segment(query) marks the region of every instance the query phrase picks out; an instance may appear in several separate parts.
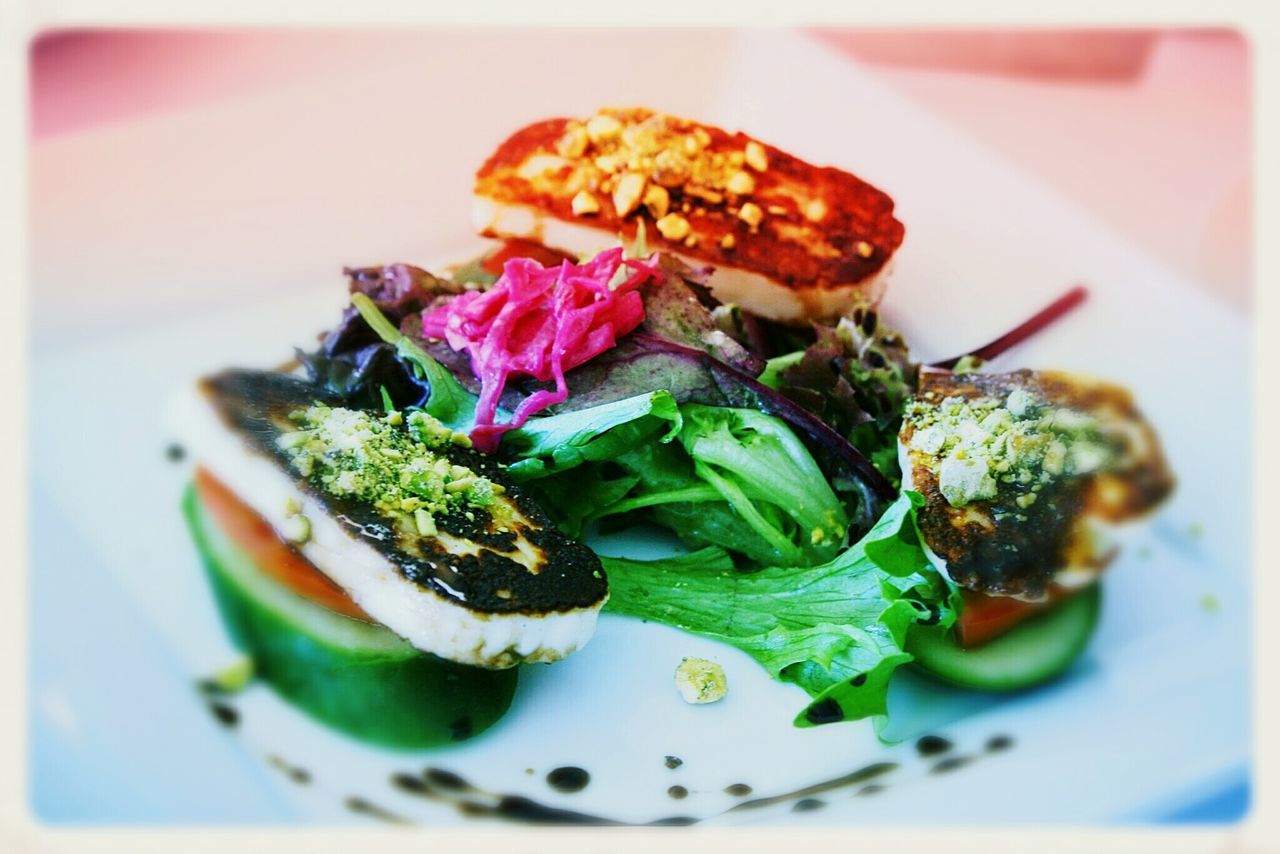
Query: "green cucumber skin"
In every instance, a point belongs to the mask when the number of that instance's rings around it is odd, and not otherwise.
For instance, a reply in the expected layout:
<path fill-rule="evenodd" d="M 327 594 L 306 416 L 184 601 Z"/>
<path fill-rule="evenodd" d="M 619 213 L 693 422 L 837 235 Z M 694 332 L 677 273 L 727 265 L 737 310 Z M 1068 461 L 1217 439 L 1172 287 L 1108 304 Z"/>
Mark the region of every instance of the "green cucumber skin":
<path fill-rule="evenodd" d="M 915 664 L 930 676 L 953 685 L 992 692 L 1015 692 L 1046 682 L 1062 674 L 1085 649 L 1096 626 L 1101 600 L 1100 585 L 1096 583 L 1046 612 L 1031 618 L 1006 634 L 972 650 L 964 650 L 956 644 L 949 630 L 923 626 L 912 627 L 905 649 L 915 657 Z"/>
<path fill-rule="evenodd" d="M 297 627 L 247 593 L 222 564 L 220 550 L 230 559 L 250 560 L 223 537 L 202 510 L 193 489 L 184 497 L 184 512 L 203 561 L 223 622 L 235 643 L 253 658 L 255 671 L 284 698 L 313 717 L 357 739 L 396 749 L 433 748 L 477 735 L 496 723 L 509 708 L 517 683 L 517 669 L 489 670 L 462 665 L 414 649 L 404 653 L 385 641 L 375 649 L 341 648 Z M 319 612 L 315 624 L 348 619 L 297 597 L 300 604 Z"/>

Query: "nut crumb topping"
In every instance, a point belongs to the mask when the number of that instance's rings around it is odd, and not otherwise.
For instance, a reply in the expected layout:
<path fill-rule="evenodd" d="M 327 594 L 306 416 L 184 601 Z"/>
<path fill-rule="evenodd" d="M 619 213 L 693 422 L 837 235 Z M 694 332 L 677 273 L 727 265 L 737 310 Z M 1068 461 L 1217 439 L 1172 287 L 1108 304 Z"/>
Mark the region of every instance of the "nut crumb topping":
<path fill-rule="evenodd" d="M 599 204 L 596 198 L 589 191 L 583 190 L 577 193 L 572 199 L 571 206 L 573 213 L 580 216 L 593 214 L 599 212 Z"/>
<path fill-rule="evenodd" d="M 703 215 L 729 201 L 753 196 L 758 190 L 759 176 L 768 170 L 768 156 L 763 144 L 749 140 L 743 149 L 724 149 L 723 145 L 713 145 L 712 135 L 704 128 L 682 119 L 659 114 L 634 114 L 604 110 L 585 121 L 570 121 L 554 148 L 564 163 L 574 162 L 576 185 L 611 194 L 616 215 L 624 218 L 644 208 L 657 221 L 667 220 L 666 230 L 681 235 L 670 240 L 686 240 L 689 234 L 685 218 L 667 219 L 675 204 L 671 195 L 679 193 L 678 210 L 687 215 Z M 599 201 L 585 189 L 573 198 L 573 213 L 586 216 L 599 211 Z M 745 217 L 739 208 L 728 209 L 729 217 L 737 216 L 755 230 L 763 219 L 763 208 L 747 203 Z M 771 213 L 786 214 L 786 209 L 770 206 Z"/>
<path fill-rule="evenodd" d="M 687 219 L 678 214 L 671 213 L 657 220 L 656 227 L 665 239 L 672 241 L 682 240 L 690 234 L 691 226 Z"/>
<path fill-rule="evenodd" d="M 742 206 L 738 213 L 738 217 L 753 229 L 757 228 L 762 221 L 764 214 L 762 209 L 754 203 L 748 202 Z"/>

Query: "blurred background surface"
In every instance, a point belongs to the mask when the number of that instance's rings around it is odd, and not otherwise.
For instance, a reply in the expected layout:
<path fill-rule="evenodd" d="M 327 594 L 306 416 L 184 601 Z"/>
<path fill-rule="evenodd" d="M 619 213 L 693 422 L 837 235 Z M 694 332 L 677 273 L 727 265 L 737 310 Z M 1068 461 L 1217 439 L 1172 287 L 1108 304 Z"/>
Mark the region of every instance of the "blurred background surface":
<path fill-rule="evenodd" d="M 1042 180 L 1160 260 L 1244 308 L 1250 297 L 1252 173 L 1251 59 L 1246 38 L 1231 30 L 987 30 L 815 30 L 810 37 L 838 47 L 850 62 L 872 69 L 881 80 Z M 422 49 L 411 35 L 352 31 L 261 31 L 55 31 L 32 43 L 32 135 L 38 141 L 290 85 L 319 84 L 373 66 L 393 67 Z"/>

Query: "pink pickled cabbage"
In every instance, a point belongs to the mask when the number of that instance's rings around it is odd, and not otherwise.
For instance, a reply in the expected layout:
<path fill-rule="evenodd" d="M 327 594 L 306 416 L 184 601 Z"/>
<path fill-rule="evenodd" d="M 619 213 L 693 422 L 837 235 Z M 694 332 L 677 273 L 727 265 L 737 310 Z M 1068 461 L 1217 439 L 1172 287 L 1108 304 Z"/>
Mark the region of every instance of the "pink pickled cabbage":
<path fill-rule="evenodd" d="M 533 414 L 568 398 L 564 373 L 616 345 L 617 338 L 633 330 L 644 318 L 643 304 L 637 289 L 648 280 L 661 281 L 656 252 L 647 261 L 624 259 L 622 247 L 604 251 L 585 264 L 577 265 L 565 260 L 560 266 L 547 268 L 532 259 L 512 258 L 505 263 L 501 277 L 489 290 L 462 293 L 447 304 L 423 315 L 424 335 L 445 340 L 454 351 L 467 351 L 481 388 L 471 439 L 479 450 L 494 452 L 504 432 L 519 427 Z M 544 382 L 554 380 L 555 390 L 540 390 L 521 401 L 509 423 L 495 423 L 498 402 L 512 376 L 529 376 Z M 616 276 L 626 276 L 610 287 Z"/>

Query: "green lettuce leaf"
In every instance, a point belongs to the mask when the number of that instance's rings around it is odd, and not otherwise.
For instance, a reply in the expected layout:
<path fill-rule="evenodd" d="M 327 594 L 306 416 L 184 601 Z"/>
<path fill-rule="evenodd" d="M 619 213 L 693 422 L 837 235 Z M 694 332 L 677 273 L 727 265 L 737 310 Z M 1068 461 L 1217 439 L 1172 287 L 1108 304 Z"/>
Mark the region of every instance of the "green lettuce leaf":
<path fill-rule="evenodd" d="M 913 514 L 921 497 L 907 491 L 894 502 L 866 536 L 830 562 L 810 568 L 768 567 L 748 574 L 735 569 L 726 551 L 711 547 L 679 557 L 653 561 L 601 557 L 610 578 L 611 595 L 606 608 L 612 612 L 660 622 L 734 646 L 756 659 L 773 678 L 798 685 L 813 698 L 793 722 L 802 727 L 885 714 L 888 681 L 896 669 L 912 659 L 904 650 L 907 632 L 914 623 L 952 625 L 959 607 L 950 588 L 931 565 L 921 548 Z"/>
<path fill-rule="evenodd" d="M 508 473 L 518 480 L 526 481 L 550 476 L 587 463 L 610 460 L 649 440 L 669 442 L 679 434 L 683 420 L 675 399 L 667 391 L 654 391 L 588 409 L 529 419 L 523 426 L 504 435 L 502 441 L 503 454 L 518 458 L 508 467 Z M 665 424 L 668 428 L 661 436 L 657 435 Z"/>
<path fill-rule="evenodd" d="M 462 386 L 452 373 L 431 356 L 414 340 L 406 336 L 387 319 L 368 296 L 362 293 L 352 294 L 352 303 L 362 317 L 384 342 L 395 347 L 396 353 L 414 371 L 415 375 L 429 386 L 429 396 L 421 408 L 446 426 L 458 432 L 469 434 L 474 425 L 477 397 Z"/>
<path fill-rule="evenodd" d="M 689 546 L 720 545 L 764 564 L 813 565 L 831 559 L 843 544 L 849 522 L 846 510 L 805 445 L 783 420 L 752 410 L 688 403 L 679 406 L 671 393 L 660 390 L 576 411 L 532 419 L 502 439 L 501 451 L 513 478 L 530 484 L 566 532 L 575 537 L 593 519 L 637 513 L 675 531 Z"/>

